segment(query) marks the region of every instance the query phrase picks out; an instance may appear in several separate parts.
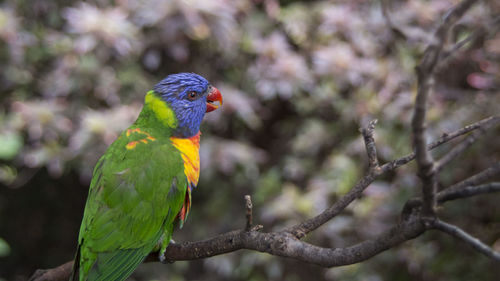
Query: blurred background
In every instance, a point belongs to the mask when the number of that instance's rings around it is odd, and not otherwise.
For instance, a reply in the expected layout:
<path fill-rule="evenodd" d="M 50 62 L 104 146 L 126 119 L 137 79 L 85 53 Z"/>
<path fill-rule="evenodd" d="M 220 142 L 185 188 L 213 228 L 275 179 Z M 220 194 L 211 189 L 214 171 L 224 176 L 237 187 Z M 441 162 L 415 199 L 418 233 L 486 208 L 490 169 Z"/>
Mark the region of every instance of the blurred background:
<path fill-rule="evenodd" d="M 52 268 L 72 259 L 92 170 L 98 158 L 119 133 L 133 122 L 140 111 L 145 93 L 168 74 L 187 71 L 202 74 L 225 95 L 222 109 L 208 115 L 202 127 L 201 180 L 193 195 L 193 207 L 187 224 L 172 237 L 178 242 L 198 240 L 243 227 L 245 223 L 243 195 L 253 196 L 255 223 L 264 224 L 264 231 L 279 230 L 319 213 L 347 191 L 366 170 L 364 146 L 358 130 L 359 124 L 375 118 L 379 120 L 375 134 L 380 160 L 388 161 L 411 152 L 410 122 L 416 86 L 414 68 L 434 27 L 457 0 L 422 0 L 392 1 L 388 6 L 394 24 L 410 31 L 415 36 L 401 37 L 388 26 L 379 1 L 176 0 L 172 1 L 146 0 L 86 1 L 6 0 L 0 6 L 0 280 L 26 280 L 37 268 Z M 500 269 L 493 262 L 448 236 L 433 231 L 359 264 L 329 269 L 251 251 L 240 251 L 207 259 L 166 265 L 151 263 L 141 265 L 130 280 L 477 280 L 498 280 Z M 440 69 L 428 112 L 429 135 L 433 139 L 500 111 L 500 35 L 488 25 L 500 12 L 499 1 L 483 1 L 470 10 L 453 31 L 452 42 L 465 38 L 478 29 L 485 31 L 456 54 L 449 64 Z M 377 180 L 342 214 L 308 236 L 307 241 L 323 247 L 344 247 L 375 236 L 396 223 L 404 201 L 420 193 L 413 163 Z M 500 250 L 500 195 L 490 194 L 447 203 L 440 211 L 442 218 L 455 223 Z M 459 181 L 489 166 L 500 159 L 500 131 L 497 127 L 441 173 L 441 186 Z M 453 144 L 449 144 L 435 151 L 436 156 L 443 155 Z"/>

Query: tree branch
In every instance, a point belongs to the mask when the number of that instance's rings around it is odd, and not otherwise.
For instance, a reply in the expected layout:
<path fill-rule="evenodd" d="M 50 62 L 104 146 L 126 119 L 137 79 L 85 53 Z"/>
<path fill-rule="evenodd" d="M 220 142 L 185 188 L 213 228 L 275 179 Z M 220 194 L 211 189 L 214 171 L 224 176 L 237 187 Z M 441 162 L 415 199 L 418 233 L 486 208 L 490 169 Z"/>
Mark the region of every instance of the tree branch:
<path fill-rule="evenodd" d="M 323 248 L 298 240 L 294 236 L 287 232 L 278 232 L 268 233 L 237 231 L 226 233 L 204 241 L 176 244 L 168 247 L 166 255 L 175 260 L 190 260 L 209 257 L 214 255 L 222 249 L 228 252 L 243 249 L 255 250 L 273 255 L 292 258 L 305 262 L 327 267 L 339 266 L 356 263 L 367 259 L 400 243 L 416 237 L 421 234 L 425 230 L 422 224 L 417 219 L 400 223 L 386 232 L 374 238 L 346 248 Z"/>
<path fill-rule="evenodd" d="M 273 255 L 291 258 L 304 262 L 325 267 L 341 266 L 361 262 L 370 258 L 405 241 L 415 238 L 425 231 L 423 224 L 417 218 L 412 220 L 404 221 L 393 227 L 384 233 L 374 238 L 349 247 L 341 248 L 326 248 L 315 246 L 297 239 L 288 232 L 261 233 L 256 231 L 246 231 L 242 230 L 229 232 L 203 241 L 170 244 L 165 252 L 169 260 L 194 260 L 209 257 L 242 249 L 255 250 Z M 72 262 L 68 262 L 60 267 L 46 271 L 41 275 L 29 280 L 34 281 L 60 281 L 68 279 L 71 271 Z M 146 262 L 157 260 L 157 253 L 151 253 Z"/>
<path fill-rule="evenodd" d="M 418 168 L 418 174 L 422 183 L 422 194 L 423 202 L 422 215 L 431 217 L 435 216 L 436 195 L 437 187 L 436 172 L 432 155 L 428 152 L 425 137 L 425 127 L 426 112 L 429 94 L 434 82 L 434 71 L 447 38 L 449 30 L 476 1 L 474 0 L 465 0 L 453 8 L 445 17 L 443 21 L 438 27 L 431 42 L 425 51 L 422 59 L 420 63 L 416 68 L 418 87 L 414 113 L 412 121 L 413 140 Z"/>
<path fill-rule="evenodd" d="M 44 270 L 39 269 L 30 277 L 29 281 L 67 281 L 70 277 L 72 270 L 73 265 L 74 261 L 69 261 L 55 268 Z"/>
<path fill-rule="evenodd" d="M 493 182 L 485 184 L 476 186 L 468 186 L 458 189 L 448 189 L 438 193 L 437 198 L 438 202 L 441 203 L 451 200 L 459 199 L 487 193 L 500 192 L 500 182 Z"/>
<path fill-rule="evenodd" d="M 500 261 L 500 253 L 496 252 L 491 248 L 487 245 L 483 243 L 478 239 L 467 233 L 455 225 L 449 224 L 440 220 L 435 220 L 433 223 L 433 228 L 437 229 L 450 235 L 461 240 L 472 247 L 479 252 L 497 261 Z"/>

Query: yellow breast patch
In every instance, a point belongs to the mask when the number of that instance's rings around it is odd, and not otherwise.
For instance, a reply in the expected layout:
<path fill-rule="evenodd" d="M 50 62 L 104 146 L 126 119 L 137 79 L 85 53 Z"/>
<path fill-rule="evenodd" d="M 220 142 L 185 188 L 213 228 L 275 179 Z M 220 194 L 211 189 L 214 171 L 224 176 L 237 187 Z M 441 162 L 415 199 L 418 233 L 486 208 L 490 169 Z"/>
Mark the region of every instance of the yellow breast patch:
<path fill-rule="evenodd" d="M 190 138 L 181 138 L 171 137 L 172 144 L 180 151 L 184 164 L 184 172 L 188 180 L 189 184 L 188 188 L 190 189 L 196 186 L 198 182 L 199 178 L 200 165 L 199 154 L 199 149 L 200 131 L 196 135 Z"/>

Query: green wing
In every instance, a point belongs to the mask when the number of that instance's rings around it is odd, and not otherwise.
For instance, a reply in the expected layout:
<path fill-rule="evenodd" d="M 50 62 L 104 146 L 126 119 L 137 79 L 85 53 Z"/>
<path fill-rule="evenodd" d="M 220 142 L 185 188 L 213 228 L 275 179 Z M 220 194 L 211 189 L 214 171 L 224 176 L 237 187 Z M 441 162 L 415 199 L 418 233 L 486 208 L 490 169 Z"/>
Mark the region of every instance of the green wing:
<path fill-rule="evenodd" d="M 75 262 L 73 280 L 125 280 L 151 251 L 159 241 L 165 229 L 170 229 L 178 212 L 183 204 L 187 183 L 180 154 L 171 144 L 168 139 L 163 142 L 159 139 L 148 142 L 137 142 L 133 149 L 126 146 L 135 140 L 134 135 L 128 136 L 124 134 L 111 145 L 95 167 L 79 236 L 79 244 Z"/>

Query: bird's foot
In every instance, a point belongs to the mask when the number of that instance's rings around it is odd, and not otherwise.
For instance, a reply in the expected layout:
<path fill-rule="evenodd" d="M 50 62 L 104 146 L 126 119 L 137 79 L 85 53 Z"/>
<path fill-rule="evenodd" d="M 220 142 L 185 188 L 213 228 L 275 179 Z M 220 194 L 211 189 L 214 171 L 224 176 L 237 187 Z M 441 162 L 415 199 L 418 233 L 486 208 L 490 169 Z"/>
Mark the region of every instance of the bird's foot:
<path fill-rule="evenodd" d="M 166 249 L 168 245 L 167 243 L 166 245 L 162 246 L 161 250 L 159 251 L 158 258 L 161 263 L 165 264 L 169 263 L 170 264 L 176 262 L 173 260 L 169 260 L 165 254 L 166 253 Z M 175 244 L 175 241 L 172 239 L 170 239 L 170 243 L 168 244 Z"/>
<path fill-rule="evenodd" d="M 166 255 L 165 254 L 165 253 L 160 252 L 158 256 L 159 262 L 161 262 L 163 264 L 168 264 L 166 263 L 171 264 L 175 262 L 176 261 L 168 259 Z"/>
<path fill-rule="evenodd" d="M 165 254 L 160 251 L 158 255 L 158 258 L 161 263 L 166 264 L 167 262 L 167 260 Z"/>

